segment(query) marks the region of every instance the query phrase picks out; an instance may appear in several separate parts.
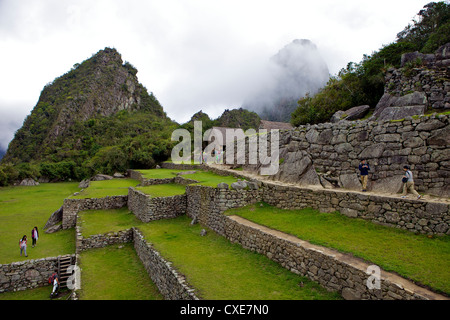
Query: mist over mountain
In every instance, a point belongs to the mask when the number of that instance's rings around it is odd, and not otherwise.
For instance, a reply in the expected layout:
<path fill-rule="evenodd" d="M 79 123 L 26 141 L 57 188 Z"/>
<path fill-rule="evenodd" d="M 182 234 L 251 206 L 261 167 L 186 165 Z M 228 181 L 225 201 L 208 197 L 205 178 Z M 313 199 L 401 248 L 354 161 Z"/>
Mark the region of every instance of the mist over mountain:
<path fill-rule="evenodd" d="M 329 78 L 329 73 L 328 66 L 322 58 L 315 44 L 309 40 L 303 39 L 297 39 L 292 42 L 283 48 L 269 60 L 266 71 L 266 79 L 263 79 L 261 87 L 246 99 L 242 107 L 255 112 L 264 120 L 280 121 L 289 122 L 291 113 L 297 108 L 297 101 L 307 93 L 314 94 L 322 87 L 325 86 Z"/>

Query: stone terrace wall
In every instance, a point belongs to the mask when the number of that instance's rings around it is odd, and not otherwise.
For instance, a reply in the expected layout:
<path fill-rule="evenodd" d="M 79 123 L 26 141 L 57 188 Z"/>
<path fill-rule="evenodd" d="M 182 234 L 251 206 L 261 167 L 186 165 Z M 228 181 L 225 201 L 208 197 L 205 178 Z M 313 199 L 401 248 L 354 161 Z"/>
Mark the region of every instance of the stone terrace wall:
<path fill-rule="evenodd" d="M 77 253 L 87 250 L 97 248 L 103 248 L 111 245 L 123 243 L 128 243 L 133 241 L 133 233 L 131 228 L 127 230 L 123 230 L 116 232 L 109 232 L 111 233 L 93 235 L 89 237 L 85 238 L 81 235 L 81 232 L 77 232 L 77 243 L 76 247 L 77 249 Z"/>
<path fill-rule="evenodd" d="M 370 166 L 369 183 L 368 188 L 373 191 L 387 193 L 397 193 L 402 187 L 401 179 L 404 165 L 409 165 L 414 175 L 415 184 L 417 191 L 443 197 L 450 197 L 450 126 L 449 115 L 425 116 L 414 119 L 410 117 L 396 121 L 365 121 L 329 123 L 313 125 L 303 125 L 288 131 L 280 131 L 280 164 L 278 173 L 270 178 L 276 180 L 305 185 L 323 186 L 327 188 L 332 188 L 331 180 L 337 182 L 340 187 L 350 190 L 361 190 L 361 184 L 358 177 L 359 172 L 358 167 L 361 159 L 367 159 Z M 260 167 L 247 165 L 247 170 L 259 172 Z"/>
<path fill-rule="evenodd" d="M 306 199 L 311 198 L 313 191 L 298 190 L 280 189 L 264 187 L 258 190 L 230 190 L 199 186 L 187 186 L 188 202 L 187 214 L 229 240 L 240 244 L 245 248 L 263 254 L 291 271 L 308 277 L 312 280 L 318 282 L 327 289 L 340 292 L 347 299 L 444 299 L 446 298 L 423 289 L 395 275 L 381 271 L 381 290 L 369 290 L 366 283 L 369 276 L 367 272 L 368 264 L 361 260 L 329 249 L 312 245 L 295 237 L 291 236 L 254 224 L 239 217 L 231 217 L 223 215 L 224 211 L 230 208 L 239 207 L 258 201 L 266 201 L 270 198 L 273 205 L 278 200 L 278 206 L 282 208 L 300 208 L 306 206 L 329 208 L 323 202 L 327 201 L 332 205 L 332 199 L 340 199 L 329 192 L 321 192 L 322 198 L 316 196 L 307 204 L 303 204 L 298 200 L 299 194 Z M 349 201 L 348 197 L 335 201 L 335 205 L 339 205 L 340 201 Z"/>
<path fill-rule="evenodd" d="M 273 183 L 264 182 L 259 190 L 231 190 L 197 186 L 187 186 L 187 215 L 193 218 L 197 217 L 200 222 L 222 234 L 220 229 L 223 224 L 223 212 L 228 209 L 242 206 L 259 201 L 263 201 L 269 204 L 282 209 L 296 209 L 311 208 L 326 212 L 338 211 L 351 218 L 360 218 L 384 225 L 424 234 L 436 235 L 450 234 L 450 205 L 445 203 L 393 198 L 382 196 L 340 191 L 310 189 L 302 187 L 281 186 Z"/>
<path fill-rule="evenodd" d="M 58 257 L 49 257 L 40 259 L 23 261 L 0 265 L 0 293 L 5 292 L 18 291 L 30 289 L 48 285 L 48 279 L 58 266 Z"/>
<path fill-rule="evenodd" d="M 137 253 L 150 277 L 166 300 L 198 300 L 193 289 L 187 284 L 185 276 L 177 272 L 172 266 L 170 262 L 166 261 L 152 245 L 146 241 L 141 233 L 138 229 L 133 228 L 133 232 L 134 246 Z"/>
<path fill-rule="evenodd" d="M 121 207 L 127 206 L 128 196 L 108 196 L 103 198 L 72 199 L 65 199 L 63 205 L 63 216 L 62 225 L 64 229 L 75 227 L 76 223 L 76 217 L 78 212 L 86 210 L 113 209 L 123 208 Z"/>
<path fill-rule="evenodd" d="M 187 200 L 187 206 L 186 213 L 189 217 L 198 219 L 197 220 L 202 224 L 214 230 L 219 234 L 224 235 L 224 233 L 222 229 L 224 225 L 223 221 L 225 216 L 221 213 L 228 209 L 245 206 L 251 203 L 262 201 L 262 192 L 258 190 L 233 190 L 221 189 L 203 186 L 187 186 L 186 190 Z"/>
<path fill-rule="evenodd" d="M 385 92 L 395 96 L 402 96 L 410 93 L 414 91 L 425 93 L 427 107 L 435 109 L 450 109 L 450 42 L 436 50 L 435 54 L 424 54 L 417 52 L 409 53 L 402 55 L 402 64 L 400 69 L 391 68 L 387 72 L 385 78 Z M 419 59 L 420 63 L 415 62 Z"/>
<path fill-rule="evenodd" d="M 383 196 L 328 190 L 316 190 L 304 188 L 281 186 L 269 183 L 264 183 L 264 191 L 262 199 L 269 204 L 284 209 L 300 209 L 310 207 L 325 212 L 331 212 L 338 211 L 345 215 L 354 218 L 360 218 L 381 224 L 425 234 L 450 234 L 450 205 L 446 203 L 419 201 L 419 200 L 401 199 Z"/>
<path fill-rule="evenodd" d="M 267 228 L 251 223 L 243 224 L 239 217 L 226 217 L 224 229 L 225 235 L 231 242 L 238 243 L 245 248 L 265 255 L 270 259 L 280 264 L 294 273 L 304 275 L 328 289 L 340 292 L 345 299 L 352 300 L 357 299 L 382 300 L 442 299 L 446 298 L 423 289 L 401 278 L 391 274 L 381 272 L 380 283 L 380 289 L 368 289 L 367 282 L 371 273 L 367 273 L 369 264 L 359 259 L 345 255 L 333 250 L 313 245 L 286 234 L 274 233 Z"/>
<path fill-rule="evenodd" d="M 156 197 L 154 198 L 139 191 L 130 186 L 128 197 L 128 208 L 135 214 L 137 218 L 144 222 L 147 222 L 155 220 L 173 218 L 182 215 L 186 213 L 186 195 L 178 195 L 170 197 Z"/>

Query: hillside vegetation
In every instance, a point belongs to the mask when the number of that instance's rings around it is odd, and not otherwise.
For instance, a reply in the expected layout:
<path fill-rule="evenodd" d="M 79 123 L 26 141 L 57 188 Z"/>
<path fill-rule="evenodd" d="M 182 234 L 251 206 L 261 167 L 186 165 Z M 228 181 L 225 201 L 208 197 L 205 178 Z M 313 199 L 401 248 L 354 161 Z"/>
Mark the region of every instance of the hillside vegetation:
<path fill-rule="evenodd" d="M 142 168 L 152 167 L 156 162 L 167 159 L 172 147 L 171 132 L 178 125 L 169 119 L 155 96 L 139 83 L 136 76 L 138 70 L 127 62 L 123 63 L 120 54 L 114 49 L 106 48 L 80 64 L 75 64 L 73 69 L 44 87 L 37 104 L 16 133 L 1 163 L 0 170 L 0 185 L 5 185 L 27 177 L 35 178 L 44 177 L 50 180 L 82 179 L 99 172 L 111 174 L 115 172 L 137 167 Z"/>
<path fill-rule="evenodd" d="M 316 123 L 327 122 L 334 113 L 339 110 L 346 110 L 354 106 L 367 105 L 374 109 L 384 92 L 384 77 L 385 71 L 392 67 L 400 67 L 402 54 L 417 51 L 424 53 L 432 53 L 442 45 L 450 41 L 450 4 L 443 2 L 433 2 L 428 4 L 417 14 L 417 18 L 402 31 L 397 34 L 397 41 L 385 46 L 371 55 L 364 55 L 362 61 L 358 63 L 351 62 L 335 76 L 331 77 L 326 86 L 313 96 L 307 95 L 298 101 L 298 108 L 291 114 L 291 123 L 295 126 L 308 123 Z"/>

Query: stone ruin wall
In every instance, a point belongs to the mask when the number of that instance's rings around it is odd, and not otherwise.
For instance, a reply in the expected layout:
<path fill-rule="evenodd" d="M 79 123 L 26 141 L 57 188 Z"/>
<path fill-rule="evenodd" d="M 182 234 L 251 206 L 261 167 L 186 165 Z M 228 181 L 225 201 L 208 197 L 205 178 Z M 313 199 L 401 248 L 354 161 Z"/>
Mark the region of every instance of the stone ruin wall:
<path fill-rule="evenodd" d="M 118 209 L 127 206 L 128 196 L 126 195 L 124 196 L 109 196 L 102 198 L 71 199 L 66 199 L 64 200 L 62 209 L 63 211 L 62 223 L 63 229 L 73 228 L 76 224 L 76 219 L 78 212 L 86 210 L 113 209 Z"/>
<path fill-rule="evenodd" d="M 130 186 L 128 196 L 128 207 L 138 219 L 144 222 L 149 222 L 155 220 L 174 218 L 185 214 L 186 210 L 186 194 L 169 197 L 152 197 Z"/>
<path fill-rule="evenodd" d="M 416 190 L 423 193 L 443 197 L 450 197 L 450 134 L 449 115 L 409 117 L 395 121 L 343 121 L 336 123 L 326 123 L 314 125 L 303 125 L 291 130 L 283 130 L 279 132 L 280 141 L 279 146 L 280 156 L 278 173 L 267 178 L 292 183 L 302 186 L 315 186 L 328 189 L 339 188 L 361 191 L 358 166 L 361 159 L 366 159 L 370 166 L 368 190 L 383 193 L 394 194 L 400 192 L 402 187 L 403 166 L 408 164 L 413 172 Z M 244 169 L 259 174 L 261 167 L 256 165 L 248 165 L 248 154 Z M 246 148 L 248 152 L 248 141 Z"/>
<path fill-rule="evenodd" d="M 397 299 L 401 300 L 446 299 L 445 297 L 435 294 L 397 276 L 389 273 L 381 272 L 380 289 L 368 289 L 367 280 L 371 274 L 367 272 L 369 264 L 359 259 L 346 256 L 334 250 L 315 246 L 289 235 L 273 233 L 267 228 L 251 223 L 243 224 L 238 217 L 222 215 L 224 211 L 228 209 L 242 206 L 259 201 L 282 199 L 286 202 L 279 202 L 277 206 L 284 208 L 291 208 L 302 201 L 290 201 L 292 194 L 287 194 L 284 188 L 276 189 L 263 187 L 259 190 L 231 190 L 197 186 L 187 186 L 188 201 L 187 215 L 198 220 L 198 221 L 234 243 L 238 243 L 245 248 L 266 256 L 294 273 L 306 276 L 329 290 L 337 291 L 346 299 L 371 299 L 378 300 L 383 299 L 390 300 Z M 321 198 L 313 200 L 318 204 L 322 203 L 325 199 Z M 304 198 L 316 193 L 312 191 L 305 193 Z M 446 215 L 448 216 L 449 206 L 446 206 Z M 303 192 L 297 189 L 297 193 Z"/>
<path fill-rule="evenodd" d="M 416 52 L 403 54 L 400 69 L 392 68 L 388 69 L 385 76 L 385 92 L 393 96 L 403 96 L 415 92 L 421 92 L 424 96 L 427 109 L 445 109 L 450 110 L 450 43 L 439 48 L 434 54 L 423 54 Z"/>
<path fill-rule="evenodd" d="M 0 264 L 0 293 L 5 292 L 20 291 L 49 285 L 48 280 L 54 270 L 57 270 L 58 266 L 58 257 L 47 257 L 49 258 L 34 259 L 18 262 L 14 262 L 10 264 Z M 76 255 L 72 255 L 73 260 Z"/>

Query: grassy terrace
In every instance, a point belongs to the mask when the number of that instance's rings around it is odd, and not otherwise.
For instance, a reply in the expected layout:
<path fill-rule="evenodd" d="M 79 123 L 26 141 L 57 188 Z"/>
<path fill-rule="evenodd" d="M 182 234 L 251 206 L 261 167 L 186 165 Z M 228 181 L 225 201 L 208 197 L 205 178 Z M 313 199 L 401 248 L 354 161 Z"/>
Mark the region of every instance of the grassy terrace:
<path fill-rule="evenodd" d="M 46 234 L 43 229 L 44 226 L 51 214 L 59 208 L 63 204 L 63 200 L 75 192 L 79 191 L 78 183 L 48 183 L 35 186 L 4 187 L 0 189 L 0 264 L 7 264 L 12 262 L 32 259 L 36 259 L 74 253 L 75 251 L 75 233 L 74 229 L 64 230 L 51 234 Z M 18 242 L 23 235 L 27 235 L 28 239 L 27 257 L 20 255 Z M 39 239 L 35 248 L 31 248 L 31 231 L 34 226 L 37 226 L 39 230 Z"/>
<path fill-rule="evenodd" d="M 321 213 L 313 209 L 295 210 L 283 210 L 265 204 L 261 207 L 259 203 L 242 208 L 227 210 L 226 215 L 237 215 L 259 224 L 291 234 L 309 242 L 352 254 L 378 265 L 386 271 L 393 271 L 404 277 L 411 279 L 444 293 L 450 294 L 450 236 L 428 238 L 424 235 L 416 235 L 408 231 L 377 225 L 371 222 L 359 219 L 352 219 L 337 213 Z"/>
<path fill-rule="evenodd" d="M 163 298 L 154 284 L 151 280 L 133 247 L 133 244 L 129 244 L 109 246 L 105 248 L 88 250 L 81 253 L 80 260 L 80 267 L 82 268 L 81 277 L 82 288 L 80 294 L 80 300 L 162 300 Z"/>
<path fill-rule="evenodd" d="M 149 179 L 157 179 L 172 178 L 176 177 L 177 173 L 182 172 L 187 170 L 179 170 L 160 168 L 162 169 L 145 169 L 135 170 L 141 173 L 144 178 Z"/>
<path fill-rule="evenodd" d="M 217 187 L 217 184 L 224 182 L 230 185 L 238 180 L 236 178 L 230 175 L 231 176 L 221 176 L 212 172 L 208 171 L 198 170 L 193 170 L 197 173 L 189 174 L 185 174 L 181 176 L 185 178 L 195 180 L 200 182 L 192 185 L 200 185 L 213 187 Z M 184 170 L 162 169 L 150 169 L 146 170 L 136 170 L 142 174 L 144 178 L 149 179 L 155 179 L 172 178 L 174 177 L 180 172 L 192 171 L 190 170 Z"/>
<path fill-rule="evenodd" d="M 190 219 L 185 216 L 174 219 L 156 221 L 144 224 L 138 221 L 134 216 L 125 209 L 107 211 L 101 210 L 94 212 L 90 211 L 82 214 L 82 230 L 83 236 L 127 229 L 132 226 L 138 226 L 148 241 L 154 244 L 155 248 L 181 272 L 186 275 L 190 284 L 199 290 L 199 297 L 206 299 L 297 299 L 301 300 L 318 299 L 339 299 L 338 295 L 326 291 L 316 284 L 303 277 L 294 274 L 283 268 L 266 257 L 246 250 L 209 230 L 206 236 L 200 236 L 200 232 L 203 227 L 199 225 L 190 226 Z M 98 274 L 98 281 L 107 281 L 107 275 Z M 83 285 L 87 282 L 82 280 Z"/>
<path fill-rule="evenodd" d="M 221 176 L 208 171 L 197 171 L 196 173 L 183 175 L 184 178 L 195 180 L 200 182 L 192 185 L 200 185 L 213 187 L 217 187 L 218 184 L 222 182 L 226 183 L 230 185 L 238 180 L 234 177 L 230 175 L 231 176 Z"/>
<path fill-rule="evenodd" d="M 49 286 L 44 286 L 46 287 L 41 287 L 22 291 L 12 292 L 5 292 L 0 294 L 0 301 L 5 300 L 52 300 L 49 296 L 53 288 Z M 65 289 L 65 294 L 55 299 L 57 300 L 66 300 L 68 296 L 69 292 Z M 61 289 L 61 293 L 63 292 Z"/>
<path fill-rule="evenodd" d="M 108 196 L 113 196 L 128 195 L 128 187 L 133 187 L 141 183 L 137 180 L 129 179 L 113 179 L 111 180 L 95 181 L 91 181 L 89 187 L 85 189 L 76 196 L 69 197 L 73 199 L 96 198 L 102 198 Z"/>
<path fill-rule="evenodd" d="M 111 232 L 116 232 L 134 227 L 139 227 L 143 224 L 134 214 L 129 211 L 127 207 L 119 209 L 103 210 L 92 210 L 82 211 L 78 214 L 81 221 L 81 228 L 83 237 L 88 237 L 97 234 L 103 234 Z"/>
<path fill-rule="evenodd" d="M 149 186 L 139 187 L 134 188 L 144 193 L 152 196 L 153 197 L 170 197 L 172 196 L 185 194 L 186 188 L 186 186 L 172 183 L 172 184 L 153 185 Z"/>

